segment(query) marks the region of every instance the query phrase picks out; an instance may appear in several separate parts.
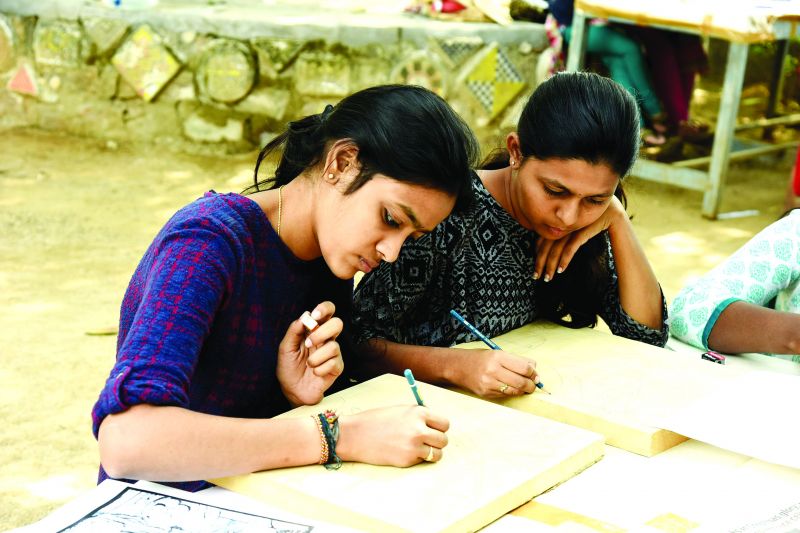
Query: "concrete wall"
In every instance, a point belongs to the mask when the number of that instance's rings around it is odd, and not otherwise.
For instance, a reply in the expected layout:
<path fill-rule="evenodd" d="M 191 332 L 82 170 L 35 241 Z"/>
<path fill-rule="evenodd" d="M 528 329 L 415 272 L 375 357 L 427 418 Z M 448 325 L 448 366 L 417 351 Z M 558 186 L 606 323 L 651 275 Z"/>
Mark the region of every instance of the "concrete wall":
<path fill-rule="evenodd" d="M 514 123 L 524 99 L 541 79 L 547 43 L 542 25 L 518 21 L 507 28 L 496 24 L 447 22 L 406 14 L 313 10 L 309 4 L 233 5 L 160 4 L 144 9 L 121 9 L 96 1 L 39 0 L 3 0 L 0 4 L 0 129 L 26 125 L 118 142 L 143 141 L 187 151 L 233 152 L 253 149 L 284 129 L 287 121 L 316 112 L 359 89 L 381 83 L 415 83 L 437 90 L 473 127 L 485 146 L 493 146 Z"/>

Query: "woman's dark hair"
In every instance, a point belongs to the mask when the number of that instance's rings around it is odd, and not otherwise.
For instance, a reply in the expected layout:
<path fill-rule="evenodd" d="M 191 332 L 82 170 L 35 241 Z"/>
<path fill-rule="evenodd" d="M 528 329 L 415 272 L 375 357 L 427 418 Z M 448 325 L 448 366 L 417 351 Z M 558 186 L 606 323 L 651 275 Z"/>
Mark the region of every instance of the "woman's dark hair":
<path fill-rule="evenodd" d="M 245 193 L 277 188 L 290 182 L 302 172 L 323 160 L 328 142 L 348 138 L 359 148 L 358 159 L 362 169 L 344 193 L 349 194 L 357 190 L 378 173 L 397 180 L 443 191 L 455 197 L 457 210 L 465 208 L 471 197 L 471 172 L 480 149 L 472 131 L 441 97 L 422 87 L 407 85 L 384 85 L 365 89 L 351 95 L 317 115 L 312 115 L 290 123 L 287 130 L 265 146 L 259 154 L 254 173 L 254 183 Z M 259 181 L 258 170 L 264 160 L 281 146 L 283 150 L 274 177 Z"/>
<path fill-rule="evenodd" d="M 636 101 L 624 87 L 610 79 L 590 72 L 564 72 L 556 74 L 541 84 L 530 97 L 523 110 L 517 128 L 523 158 L 579 160 L 592 164 L 605 164 L 622 179 L 628 174 L 638 156 L 640 141 L 640 116 Z M 565 271 L 548 283 L 540 283 L 537 288 L 537 307 L 544 318 L 563 325 L 576 328 L 596 325 L 599 312 L 606 303 L 611 274 L 608 268 L 609 251 L 604 231 L 581 246 Z M 482 164 L 482 168 L 499 168 L 508 164 L 508 153 L 496 152 Z M 622 203 L 627 204 L 621 181 L 614 193 Z"/>

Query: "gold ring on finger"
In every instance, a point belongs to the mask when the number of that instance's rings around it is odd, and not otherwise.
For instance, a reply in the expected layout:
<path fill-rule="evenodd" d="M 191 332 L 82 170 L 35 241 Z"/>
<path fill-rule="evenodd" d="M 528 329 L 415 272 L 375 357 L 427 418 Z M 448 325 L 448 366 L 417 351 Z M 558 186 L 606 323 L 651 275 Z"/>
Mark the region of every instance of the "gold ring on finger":
<path fill-rule="evenodd" d="M 424 460 L 424 461 L 429 462 L 433 461 L 434 455 L 434 448 L 431 446 L 429 446 L 429 451 L 427 455 Z"/>
<path fill-rule="evenodd" d="M 509 387 L 510 386 L 506 384 L 501 382 L 501 385 L 499 389 L 499 392 L 504 394 L 505 392 Z"/>

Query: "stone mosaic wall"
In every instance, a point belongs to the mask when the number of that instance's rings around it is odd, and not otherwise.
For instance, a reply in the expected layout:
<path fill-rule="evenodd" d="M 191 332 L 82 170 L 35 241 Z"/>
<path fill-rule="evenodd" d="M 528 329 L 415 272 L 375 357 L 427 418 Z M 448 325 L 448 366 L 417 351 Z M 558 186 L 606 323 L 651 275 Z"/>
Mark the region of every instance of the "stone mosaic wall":
<path fill-rule="evenodd" d="M 388 82 L 420 84 L 440 93 L 473 126 L 485 146 L 493 146 L 514 124 L 525 98 L 540 80 L 537 71 L 540 54 L 546 44 L 542 27 L 534 23 L 516 23 L 513 29 L 489 24 L 459 25 L 458 31 L 448 31 L 447 23 L 431 22 L 431 31 L 417 21 L 412 31 L 399 27 L 372 29 L 338 27 L 333 39 L 329 30 L 281 31 L 273 22 L 260 36 L 256 28 L 236 26 L 236 16 L 208 31 L 209 20 L 199 21 L 193 30 L 190 19 L 177 26 L 154 11 L 132 17 L 110 10 L 47 17 L 24 12 L 0 12 L 0 129 L 28 125 L 116 142 L 145 141 L 182 150 L 224 152 L 251 150 L 284 129 L 287 121 L 315 112 L 361 88 Z"/>

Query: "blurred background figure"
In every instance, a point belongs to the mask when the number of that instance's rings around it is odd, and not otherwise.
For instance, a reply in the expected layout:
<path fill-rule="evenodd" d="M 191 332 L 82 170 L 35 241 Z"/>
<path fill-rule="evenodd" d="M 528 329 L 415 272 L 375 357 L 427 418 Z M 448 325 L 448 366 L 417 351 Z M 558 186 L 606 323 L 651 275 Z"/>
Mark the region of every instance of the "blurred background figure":
<path fill-rule="evenodd" d="M 643 130 L 643 140 L 646 145 L 659 146 L 665 144 L 668 130 L 665 113 L 649 78 L 648 68 L 643 56 L 639 43 L 632 39 L 621 30 L 601 19 L 593 19 L 589 24 L 586 42 L 586 52 L 597 56 L 609 71 L 610 77 L 626 88 L 637 100 L 642 112 L 642 125 L 650 128 Z M 571 28 L 574 11 L 574 0 L 548 0 L 549 9 L 567 43 L 571 41 Z"/>
<path fill-rule="evenodd" d="M 800 208 L 800 148 L 798 148 L 795 164 L 792 170 L 785 195 L 783 211 L 786 212 L 796 208 Z"/>
<path fill-rule="evenodd" d="M 708 135 L 709 125 L 689 119 L 690 105 L 697 75 L 707 73 L 708 69 L 708 59 L 699 36 L 642 26 L 626 25 L 626 32 L 644 47 L 644 53 L 656 94 L 663 105 L 665 113 L 664 121 L 668 128 L 668 135 L 677 135 L 689 141 L 698 140 Z"/>

